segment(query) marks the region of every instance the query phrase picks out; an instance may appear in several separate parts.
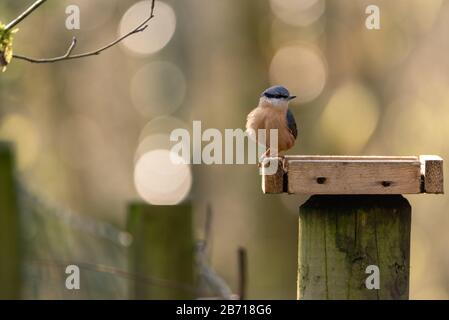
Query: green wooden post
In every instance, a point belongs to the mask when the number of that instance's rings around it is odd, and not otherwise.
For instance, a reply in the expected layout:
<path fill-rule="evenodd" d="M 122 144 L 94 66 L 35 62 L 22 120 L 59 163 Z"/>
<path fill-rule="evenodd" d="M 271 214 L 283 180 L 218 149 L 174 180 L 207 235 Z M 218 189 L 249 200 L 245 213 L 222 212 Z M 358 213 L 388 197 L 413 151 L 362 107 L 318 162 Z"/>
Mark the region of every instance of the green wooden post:
<path fill-rule="evenodd" d="M 400 195 L 320 195 L 311 197 L 305 204 L 300 207 L 299 230 L 298 298 L 299 299 L 408 299 L 409 293 L 411 207 L 406 199 Z M 370 275 L 366 273 L 366 269 L 370 264 L 379 267 L 380 279 L 380 289 L 367 289 L 365 282 Z"/>
<path fill-rule="evenodd" d="M 131 297 L 137 299 L 195 299 L 194 272 L 194 242 L 192 220 L 192 209 L 190 204 L 171 206 L 153 206 L 140 203 L 130 204 L 128 215 L 128 230 L 133 237 L 133 241 L 130 250 L 130 271 L 134 278 L 131 284 Z"/>
<path fill-rule="evenodd" d="M 5 142 L 0 142 L 0 299 L 20 299 L 21 279 L 21 266 L 19 238 L 19 216 L 17 200 L 16 187 L 14 179 L 14 157 L 11 146 Z"/>

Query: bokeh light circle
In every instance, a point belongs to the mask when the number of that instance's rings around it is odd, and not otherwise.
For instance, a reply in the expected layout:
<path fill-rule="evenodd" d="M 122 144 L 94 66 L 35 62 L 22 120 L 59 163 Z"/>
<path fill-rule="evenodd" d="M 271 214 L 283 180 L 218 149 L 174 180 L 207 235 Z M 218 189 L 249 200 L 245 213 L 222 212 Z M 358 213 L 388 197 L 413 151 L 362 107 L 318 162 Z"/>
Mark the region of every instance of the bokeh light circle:
<path fill-rule="evenodd" d="M 285 23 L 295 26 L 305 26 L 309 25 L 314 22 L 321 17 L 325 10 L 325 1 L 323 0 L 270 0 L 271 9 L 277 18 L 281 20 Z"/>
<path fill-rule="evenodd" d="M 379 119 L 380 114 L 378 101 L 369 89 L 357 83 L 349 83 L 337 89 L 329 101 L 321 117 L 319 125 L 322 137 L 331 140 L 336 147 L 342 152 L 358 152 L 364 147 L 376 129 Z"/>
<path fill-rule="evenodd" d="M 156 1 L 155 10 L 155 15 L 151 22 L 151 26 L 144 31 L 131 37 L 129 37 L 122 42 L 126 48 L 135 53 L 140 54 L 152 54 L 164 48 L 169 42 L 173 36 L 176 28 L 176 15 L 171 6 L 161 1 Z M 133 5 L 124 15 L 120 24 L 119 31 L 119 36 L 123 36 L 136 27 L 150 15 L 151 1 L 142 1 Z"/>
<path fill-rule="evenodd" d="M 153 117 L 170 114 L 180 107 L 186 95 L 186 80 L 184 74 L 177 66 L 172 63 L 163 61 L 155 61 L 141 68 L 134 76 L 131 82 L 130 88 L 132 101 L 136 109 L 144 116 Z"/>
<path fill-rule="evenodd" d="M 163 116 L 154 119 L 148 122 L 142 130 L 139 139 L 139 143 L 135 153 L 135 163 L 139 160 L 141 156 L 150 151 L 158 149 L 163 149 L 170 150 L 179 142 L 175 141 L 175 142 L 170 141 L 170 136 L 173 131 L 177 129 L 186 129 L 188 132 L 187 124 L 181 120 L 177 118 L 169 116 Z"/>
<path fill-rule="evenodd" d="M 169 150 L 170 148 L 170 139 L 169 135 L 161 133 L 149 135 L 144 138 L 140 141 L 135 153 L 134 160 L 136 164 L 142 156 L 147 153 L 151 151 L 160 149 Z"/>
<path fill-rule="evenodd" d="M 292 94 L 297 96 L 296 102 L 307 102 L 311 101 L 320 95 L 325 86 L 327 78 L 327 68 L 324 59 L 318 50 L 314 48 L 301 45 L 294 45 L 281 48 L 276 53 L 271 62 L 270 69 L 270 80 L 273 85 L 277 84 L 286 86 Z"/>
<path fill-rule="evenodd" d="M 145 153 L 137 162 L 134 171 L 134 179 L 135 187 L 140 197 L 149 203 L 155 205 L 174 205 L 183 201 L 190 191 L 192 183 L 192 174 L 190 165 L 183 162 L 182 158 L 168 150 L 162 149 L 158 149 Z M 171 160 L 176 159 L 176 163 Z"/>
<path fill-rule="evenodd" d="M 172 131 L 176 129 L 183 128 L 187 130 L 190 130 L 187 123 L 180 119 L 172 116 L 162 116 L 153 119 L 146 124 L 141 131 L 139 138 L 139 142 L 151 135 L 158 134 L 163 134 L 170 135 Z"/>

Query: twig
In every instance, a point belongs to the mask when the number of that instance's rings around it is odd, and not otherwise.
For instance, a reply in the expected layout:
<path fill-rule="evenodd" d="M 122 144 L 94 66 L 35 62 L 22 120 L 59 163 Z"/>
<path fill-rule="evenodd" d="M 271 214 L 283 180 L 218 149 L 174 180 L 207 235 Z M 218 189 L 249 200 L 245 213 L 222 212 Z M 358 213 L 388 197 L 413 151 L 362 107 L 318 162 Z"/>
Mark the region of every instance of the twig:
<path fill-rule="evenodd" d="M 210 245 L 211 239 L 211 234 L 212 214 L 212 208 L 210 204 L 210 203 L 207 204 L 205 222 L 204 231 L 204 235 L 205 249 L 207 249 L 211 247 L 211 243 Z"/>
<path fill-rule="evenodd" d="M 222 299 L 230 300 L 235 299 L 235 296 L 228 285 L 213 269 L 209 264 L 207 254 L 208 248 L 211 248 L 211 229 L 213 214 L 211 206 L 209 202 L 207 205 L 205 221 L 204 228 L 204 235 L 202 240 L 197 241 L 196 254 L 196 264 L 200 279 L 200 283 L 211 290 L 215 294 Z M 202 287 L 200 284 L 200 288 Z"/>
<path fill-rule="evenodd" d="M 66 60 L 70 60 L 83 58 L 100 55 L 104 51 L 116 45 L 132 35 L 145 31 L 148 27 L 148 23 L 154 18 L 155 0 L 152 0 L 151 7 L 150 16 L 147 18 L 135 28 L 126 34 L 120 37 L 108 44 L 95 50 L 84 53 L 71 55 L 77 43 L 76 38 L 73 38 L 71 43 L 65 55 L 57 57 L 51 58 L 33 58 L 21 55 L 13 55 L 14 58 L 24 60 L 33 63 L 52 63 Z M 23 20 L 26 16 L 21 19 Z"/>
<path fill-rule="evenodd" d="M 241 246 L 238 250 L 238 268 L 239 286 L 238 291 L 239 299 L 241 300 L 245 300 L 246 298 L 247 272 L 247 258 L 246 249 L 242 247 Z"/>
<path fill-rule="evenodd" d="M 204 246 L 198 246 L 196 254 L 196 264 L 200 280 L 200 284 L 201 283 L 211 290 L 213 294 L 218 295 L 221 299 L 232 300 L 236 297 L 233 295 L 231 290 L 227 283 L 211 268 L 207 262 L 204 250 Z"/>
<path fill-rule="evenodd" d="M 204 252 L 205 256 L 209 250 L 211 246 L 210 241 L 211 243 L 211 231 L 212 217 L 213 217 L 212 213 L 212 209 L 210 203 L 208 203 L 206 209 L 203 238 L 202 239 L 197 241 L 197 247 L 198 245 L 200 251 Z"/>
<path fill-rule="evenodd" d="M 20 23 L 23 20 L 27 17 L 39 7 L 47 1 L 48 0 L 37 0 L 26 10 L 15 19 L 8 24 L 7 25 L 5 29 L 8 30 L 10 30 Z"/>

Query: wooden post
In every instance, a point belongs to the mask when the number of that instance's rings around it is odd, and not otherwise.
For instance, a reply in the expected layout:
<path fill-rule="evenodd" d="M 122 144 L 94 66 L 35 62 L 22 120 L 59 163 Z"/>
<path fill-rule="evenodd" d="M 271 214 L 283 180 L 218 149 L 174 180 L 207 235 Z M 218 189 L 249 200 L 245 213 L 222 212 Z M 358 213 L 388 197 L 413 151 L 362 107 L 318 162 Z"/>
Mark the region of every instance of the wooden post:
<path fill-rule="evenodd" d="M 300 208 L 299 229 L 298 290 L 298 299 L 408 299 L 409 291 L 411 207 L 408 202 L 401 194 L 444 194 L 443 159 L 438 156 L 318 156 L 298 155 L 284 157 L 281 169 L 273 173 L 262 168 L 262 189 L 265 194 L 287 193 L 294 194 L 309 194 L 314 195 Z M 264 164 L 269 164 L 280 159 L 270 158 L 264 160 Z M 376 279 L 380 280 L 378 289 Z"/>
<path fill-rule="evenodd" d="M 298 299 L 408 299 L 409 293 L 410 245 L 411 208 L 407 200 L 400 195 L 352 195 L 347 196 L 313 196 L 300 208 L 299 229 L 298 295 Z M 371 273 L 366 273 L 367 267 L 373 265 L 379 268 L 380 289 L 368 289 L 365 282 Z"/>
<path fill-rule="evenodd" d="M 19 213 L 18 209 L 16 189 L 14 173 L 14 158 L 11 146 L 0 141 L 0 299 L 20 299 L 21 279 L 21 265 L 20 252 Z"/>
<path fill-rule="evenodd" d="M 192 220 L 192 210 L 189 204 L 173 206 L 154 206 L 138 203 L 130 204 L 128 215 L 128 230 L 132 236 L 133 240 L 130 250 L 130 272 L 133 276 L 131 287 L 131 297 L 138 299 L 195 299 L 194 272 L 194 244 Z"/>

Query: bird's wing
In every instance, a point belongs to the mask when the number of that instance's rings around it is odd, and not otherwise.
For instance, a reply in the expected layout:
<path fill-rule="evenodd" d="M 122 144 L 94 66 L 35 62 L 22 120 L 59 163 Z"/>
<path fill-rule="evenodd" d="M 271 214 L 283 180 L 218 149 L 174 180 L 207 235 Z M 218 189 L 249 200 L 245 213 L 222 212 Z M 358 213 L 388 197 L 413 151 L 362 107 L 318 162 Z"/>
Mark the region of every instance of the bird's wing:
<path fill-rule="evenodd" d="M 296 139 L 298 135 L 298 132 L 297 125 L 293 114 L 288 108 L 287 112 L 287 116 L 286 114 L 287 119 L 287 123 L 290 130 L 295 139 Z"/>

